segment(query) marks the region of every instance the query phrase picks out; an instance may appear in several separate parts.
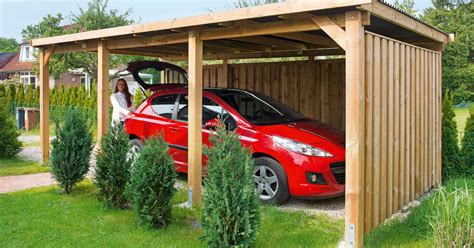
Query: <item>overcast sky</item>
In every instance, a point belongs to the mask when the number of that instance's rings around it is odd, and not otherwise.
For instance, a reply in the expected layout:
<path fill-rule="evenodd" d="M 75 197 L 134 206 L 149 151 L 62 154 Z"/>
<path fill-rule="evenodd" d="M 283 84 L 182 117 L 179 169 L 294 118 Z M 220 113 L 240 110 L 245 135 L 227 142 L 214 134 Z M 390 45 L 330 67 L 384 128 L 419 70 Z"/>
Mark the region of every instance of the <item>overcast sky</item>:
<path fill-rule="evenodd" d="M 14 38 L 21 41 L 21 30 L 28 25 L 38 23 L 42 18 L 48 14 L 54 15 L 61 12 L 64 16 L 68 16 L 72 12 L 77 13 L 79 7 L 86 8 L 88 0 L 0 0 L 0 37 L 9 38 Z M 109 0 L 109 8 L 123 10 L 132 9 L 133 13 L 131 18 L 141 22 L 146 22 L 171 19 L 176 17 L 180 17 L 207 13 L 209 9 L 214 10 L 224 9 L 232 5 L 236 0 L 158 0 Z M 415 8 L 419 11 L 431 6 L 431 0 L 415 0 L 416 3 Z M 388 1 L 393 2 L 394 0 Z"/>

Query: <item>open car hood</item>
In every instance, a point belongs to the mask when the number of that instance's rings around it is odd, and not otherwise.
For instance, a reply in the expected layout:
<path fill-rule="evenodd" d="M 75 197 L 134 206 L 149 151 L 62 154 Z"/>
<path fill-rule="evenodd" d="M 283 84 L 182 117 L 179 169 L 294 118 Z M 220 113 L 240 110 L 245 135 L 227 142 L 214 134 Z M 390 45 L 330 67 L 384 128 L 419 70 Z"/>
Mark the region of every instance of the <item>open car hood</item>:
<path fill-rule="evenodd" d="M 155 91 L 169 88 L 171 84 L 172 86 L 170 87 L 174 87 L 178 86 L 171 81 L 169 85 L 165 84 L 161 84 L 160 82 L 154 82 L 150 84 L 146 82 L 140 77 L 139 73 L 144 70 L 149 69 L 154 69 L 158 71 L 163 71 L 167 70 L 174 71 L 181 75 L 184 79 L 186 86 L 188 82 L 187 72 L 182 68 L 176 65 L 170 63 L 159 61 L 136 61 L 128 63 L 127 70 L 131 73 L 133 77 L 137 82 L 144 90 L 148 90 Z"/>

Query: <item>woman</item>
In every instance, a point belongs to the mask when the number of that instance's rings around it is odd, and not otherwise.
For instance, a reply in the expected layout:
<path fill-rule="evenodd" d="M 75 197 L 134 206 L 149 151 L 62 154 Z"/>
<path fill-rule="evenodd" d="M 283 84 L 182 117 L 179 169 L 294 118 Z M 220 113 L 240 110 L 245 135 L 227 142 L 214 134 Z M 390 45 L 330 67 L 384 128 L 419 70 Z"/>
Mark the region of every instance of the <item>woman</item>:
<path fill-rule="evenodd" d="M 115 86 L 114 92 L 111 96 L 111 102 L 113 107 L 112 120 L 112 124 L 114 125 L 117 123 L 122 123 L 125 117 L 135 110 L 134 102 L 133 97 L 129 91 L 127 83 L 125 79 L 121 78 L 117 82 Z"/>

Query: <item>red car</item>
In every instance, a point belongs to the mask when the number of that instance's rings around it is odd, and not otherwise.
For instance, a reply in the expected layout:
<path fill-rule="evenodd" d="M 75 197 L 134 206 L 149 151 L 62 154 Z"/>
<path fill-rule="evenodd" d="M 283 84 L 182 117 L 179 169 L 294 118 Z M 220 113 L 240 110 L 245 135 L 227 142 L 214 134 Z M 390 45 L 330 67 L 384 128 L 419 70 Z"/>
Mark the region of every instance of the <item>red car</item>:
<path fill-rule="evenodd" d="M 261 200 L 266 203 L 281 204 L 291 196 L 301 198 L 329 198 L 344 194 L 345 184 L 345 154 L 344 133 L 318 121 L 307 118 L 281 103 L 260 93 L 237 89 L 206 88 L 203 92 L 202 127 L 202 137 L 204 145 L 209 145 L 209 137 L 218 117 L 224 119 L 227 127 L 233 130 L 239 135 L 242 145 L 249 147 L 255 160 L 254 179 L 256 188 Z M 162 132 L 165 140 L 168 144 L 178 172 L 187 173 L 188 111 L 187 89 L 185 84 L 151 84 L 143 81 L 139 73 L 147 73 L 152 69 L 160 71 L 165 70 L 178 71 L 181 77 L 187 80 L 186 72 L 181 68 L 166 62 L 133 62 L 129 64 L 129 70 L 142 88 L 150 90 L 152 93 L 135 111 L 124 120 L 125 130 L 130 136 L 133 152 L 141 148 L 146 137 Z"/>

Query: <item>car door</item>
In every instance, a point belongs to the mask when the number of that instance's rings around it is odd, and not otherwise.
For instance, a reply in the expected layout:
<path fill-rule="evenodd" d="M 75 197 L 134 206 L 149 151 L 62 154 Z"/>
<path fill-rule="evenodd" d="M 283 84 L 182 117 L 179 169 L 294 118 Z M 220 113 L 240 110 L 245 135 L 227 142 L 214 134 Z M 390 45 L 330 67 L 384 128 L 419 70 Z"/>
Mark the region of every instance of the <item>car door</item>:
<path fill-rule="evenodd" d="M 204 124 L 210 120 L 217 118 L 225 118 L 227 123 L 234 128 L 236 126 L 235 122 L 227 111 L 221 106 L 211 99 L 207 97 L 203 97 L 202 102 L 203 107 L 202 112 L 202 140 L 203 144 L 209 146 L 210 144 L 209 138 L 212 131 L 204 128 Z M 187 94 L 183 94 L 179 96 L 177 110 L 176 119 L 179 123 L 180 128 L 187 130 L 188 126 L 188 105 Z M 182 155 L 186 160 L 186 167 L 187 165 L 188 132 L 183 135 L 176 136 L 180 138 L 175 140 L 179 146 L 186 147 Z M 203 156 L 203 164 L 205 164 L 206 160 L 205 156 Z"/>

